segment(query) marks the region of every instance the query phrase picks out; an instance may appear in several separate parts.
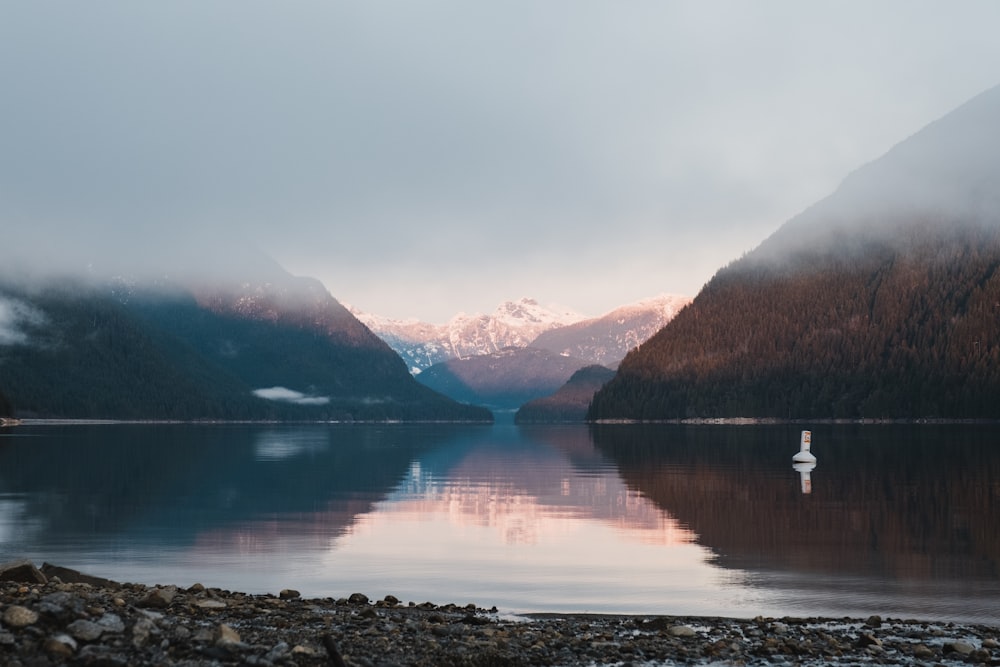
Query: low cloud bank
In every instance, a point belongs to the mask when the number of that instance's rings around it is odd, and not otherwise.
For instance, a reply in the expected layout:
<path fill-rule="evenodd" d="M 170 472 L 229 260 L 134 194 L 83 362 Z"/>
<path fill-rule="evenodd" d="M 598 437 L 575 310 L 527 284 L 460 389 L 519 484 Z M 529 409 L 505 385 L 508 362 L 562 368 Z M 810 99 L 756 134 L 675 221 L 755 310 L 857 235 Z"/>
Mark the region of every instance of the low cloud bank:
<path fill-rule="evenodd" d="M 312 396 L 284 387 L 277 386 L 273 387 L 257 389 L 252 392 L 257 397 L 267 400 L 284 402 L 302 405 L 327 405 L 330 401 L 329 397 L 323 396 Z"/>

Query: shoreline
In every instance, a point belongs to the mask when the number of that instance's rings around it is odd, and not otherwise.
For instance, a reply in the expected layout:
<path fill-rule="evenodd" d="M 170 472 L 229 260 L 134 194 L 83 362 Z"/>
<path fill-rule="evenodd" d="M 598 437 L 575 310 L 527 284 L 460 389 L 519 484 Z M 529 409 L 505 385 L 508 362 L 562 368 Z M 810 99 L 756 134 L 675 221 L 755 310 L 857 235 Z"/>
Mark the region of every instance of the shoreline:
<path fill-rule="evenodd" d="M 933 665 L 1000 664 L 1000 626 L 879 618 L 741 618 L 573 613 L 501 614 L 493 607 L 403 603 L 391 595 L 375 602 L 360 592 L 344 598 L 307 598 L 288 588 L 275 594 L 246 594 L 194 584 L 188 588 L 122 583 L 47 564 L 38 569 L 28 560 L 0 565 L 0 662 L 9 665 L 81 664 L 86 665 L 332 665 L 336 667 L 562 665 L 701 665 L 846 664 Z"/>
<path fill-rule="evenodd" d="M 974 418 L 817 418 L 813 419 L 754 417 L 709 417 L 647 420 L 609 419 L 590 421 L 558 422 L 532 422 L 518 425 L 524 427 L 565 426 L 673 425 L 711 426 L 715 425 L 738 426 L 773 425 L 991 425 L 1000 424 L 1000 419 Z M 65 426 L 116 425 L 457 425 L 492 426 L 499 422 L 491 421 L 417 420 L 350 421 L 306 420 L 233 420 L 107 419 L 59 418 L 11 418 L 1 417 L 0 427 L 31 426 Z"/>

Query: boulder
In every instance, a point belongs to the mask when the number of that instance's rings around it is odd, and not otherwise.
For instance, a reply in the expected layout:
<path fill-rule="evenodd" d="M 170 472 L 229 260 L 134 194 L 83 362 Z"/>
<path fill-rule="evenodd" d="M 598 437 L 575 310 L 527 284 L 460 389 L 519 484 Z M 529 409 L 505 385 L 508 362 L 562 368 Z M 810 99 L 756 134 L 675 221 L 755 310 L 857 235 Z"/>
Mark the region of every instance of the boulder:
<path fill-rule="evenodd" d="M 37 583 L 42 584 L 47 583 L 47 578 L 41 571 L 36 568 L 32 562 L 26 559 L 22 559 L 5 563 L 0 565 L 0 581 L 8 581 L 26 583 Z"/>

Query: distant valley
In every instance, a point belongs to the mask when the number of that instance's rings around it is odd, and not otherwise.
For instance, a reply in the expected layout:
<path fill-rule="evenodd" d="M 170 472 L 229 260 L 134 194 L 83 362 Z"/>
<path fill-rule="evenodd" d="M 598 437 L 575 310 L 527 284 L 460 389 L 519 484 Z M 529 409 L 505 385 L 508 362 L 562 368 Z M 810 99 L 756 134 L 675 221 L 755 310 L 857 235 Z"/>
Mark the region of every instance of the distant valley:
<path fill-rule="evenodd" d="M 617 308 L 599 317 L 585 318 L 577 314 L 549 309 L 529 298 L 501 303 L 491 315 L 458 315 L 444 325 L 387 320 L 355 311 L 359 318 L 406 360 L 420 382 L 460 402 L 485 405 L 498 410 L 515 410 L 526 402 L 556 392 L 578 369 L 595 364 L 613 368 L 632 349 L 653 335 L 690 302 L 690 298 L 677 295 L 662 295 Z"/>

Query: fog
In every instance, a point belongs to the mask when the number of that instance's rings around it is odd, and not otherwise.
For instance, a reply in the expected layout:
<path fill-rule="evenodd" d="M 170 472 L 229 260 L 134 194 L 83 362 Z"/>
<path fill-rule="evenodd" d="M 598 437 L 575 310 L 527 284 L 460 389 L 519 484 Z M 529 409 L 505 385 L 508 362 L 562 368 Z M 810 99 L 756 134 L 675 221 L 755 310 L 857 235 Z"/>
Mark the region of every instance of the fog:
<path fill-rule="evenodd" d="M 0 295 L 0 347 L 23 344 L 27 344 L 29 340 L 29 328 L 44 325 L 45 321 L 44 314 L 22 301 Z"/>
<path fill-rule="evenodd" d="M 1 266 L 13 274 L 223 274 L 253 266 L 264 252 L 292 272 L 321 278 L 334 296 L 370 313 L 442 322 L 458 311 L 488 312 L 501 300 L 530 296 L 592 315 L 664 291 L 693 295 L 718 268 L 756 245 L 789 219 L 834 191 L 843 177 L 998 81 L 1000 5 L 984 0 L 945 6 L 935 2 L 634 2 L 623 5 L 587 1 L 464 3 L 457 1 L 277 4 L 255 1 L 135 3 L 122 0 L 93 3 L 6 3 L 0 13 L 0 183 Z"/>
<path fill-rule="evenodd" d="M 819 201 L 780 229 L 753 254 L 757 258 L 781 261 L 791 251 L 806 248 L 812 253 L 835 249 L 841 252 L 865 252 L 865 240 L 891 244 L 897 239 L 906 243 L 910 236 L 898 232 L 908 226 L 930 226 L 944 232 L 975 226 L 1000 228 L 1000 119 L 1000 86 L 995 86 L 902 141 L 883 156 L 853 171 L 831 195 Z M 837 248 L 826 247 L 836 242 Z"/>

